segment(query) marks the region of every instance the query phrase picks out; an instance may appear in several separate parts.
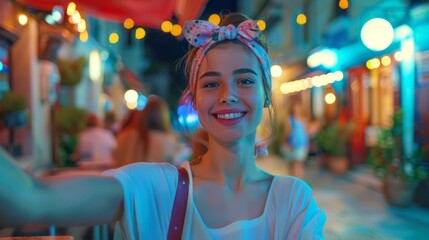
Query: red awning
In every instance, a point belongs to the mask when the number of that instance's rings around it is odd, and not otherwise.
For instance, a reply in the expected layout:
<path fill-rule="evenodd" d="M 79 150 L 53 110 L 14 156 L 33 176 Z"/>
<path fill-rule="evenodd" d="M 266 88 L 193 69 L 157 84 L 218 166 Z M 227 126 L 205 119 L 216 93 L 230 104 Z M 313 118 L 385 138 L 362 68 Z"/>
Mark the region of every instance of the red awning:
<path fill-rule="evenodd" d="M 85 13 L 93 15 L 99 18 L 111 21 L 122 22 L 127 18 L 131 18 L 137 26 L 140 26 L 154 28 L 159 28 L 162 22 L 166 20 L 170 20 L 174 14 L 178 19 L 180 25 L 186 21 L 198 18 L 207 3 L 207 0 L 120 0 L 74 0 L 77 6 L 78 10 L 81 10 Z M 37 9 L 45 11 L 51 11 L 54 6 L 62 6 L 65 10 L 70 0 L 18 0 L 19 3 L 30 6 Z"/>

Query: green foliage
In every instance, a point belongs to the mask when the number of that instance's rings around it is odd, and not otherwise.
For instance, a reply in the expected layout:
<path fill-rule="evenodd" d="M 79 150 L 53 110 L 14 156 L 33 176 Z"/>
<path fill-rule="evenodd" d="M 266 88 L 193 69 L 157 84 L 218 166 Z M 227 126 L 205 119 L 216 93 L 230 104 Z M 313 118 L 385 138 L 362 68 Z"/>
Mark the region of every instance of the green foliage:
<path fill-rule="evenodd" d="M 74 136 L 76 135 L 86 127 L 86 125 L 87 111 L 73 106 L 64 106 L 66 107 L 61 107 L 56 114 L 55 119 L 55 123 L 57 127 L 61 132 Z"/>
<path fill-rule="evenodd" d="M 83 71 L 86 63 L 86 59 L 83 57 L 82 57 L 72 60 L 64 60 L 58 59 L 57 62 L 58 67 L 61 78 L 61 82 L 60 82 L 62 86 L 74 86 L 78 84 L 81 80 L 83 75 Z"/>
<path fill-rule="evenodd" d="M 63 135 L 62 134 L 60 141 L 58 151 L 58 163 L 60 167 L 75 167 L 77 162 L 73 161 L 72 156 L 76 146 L 77 146 L 78 138 L 77 136 Z"/>
<path fill-rule="evenodd" d="M 4 93 L 2 98 L 0 101 L 0 115 L 16 112 L 22 111 L 26 109 L 26 101 L 25 97 L 10 91 Z"/>
<path fill-rule="evenodd" d="M 367 160 L 371 164 L 378 175 L 384 176 L 388 175 L 392 176 L 396 176 L 405 181 L 412 182 L 423 180 L 428 176 L 422 165 L 422 162 L 424 153 L 422 148 L 417 146 L 416 146 L 411 155 L 406 155 L 403 149 L 403 139 L 402 118 L 403 114 L 400 109 L 393 114 L 391 127 L 382 129 L 380 131 L 377 138 L 377 142 L 376 146 L 370 149 L 369 156 Z"/>
<path fill-rule="evenodd" d="M 341 157 L 346 156 L 347 152 L 347 146 L 348 144 L 354 129 L 354 124 L 350 121 L 345 123 L 338 121 L 325 125 L 318 133 L 315 138 L 322 152 L 327 155 L 332 156 Z"/>

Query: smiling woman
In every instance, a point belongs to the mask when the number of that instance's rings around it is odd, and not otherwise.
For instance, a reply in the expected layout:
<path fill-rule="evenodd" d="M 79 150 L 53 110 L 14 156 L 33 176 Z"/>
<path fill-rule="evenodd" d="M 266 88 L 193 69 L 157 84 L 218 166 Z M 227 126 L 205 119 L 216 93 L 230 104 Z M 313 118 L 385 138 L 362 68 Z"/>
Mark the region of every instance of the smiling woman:
<path fill-rule="evenodd" d="M 199 160 L 193 164 L 186 162 L 181 165 L 180 173 L 185 172 L 189 177 L 189 192 L 184 194 L 189 200 L 185 200 L 186 208 L 181 218 L 173 215 L 177 196 L 181 196 L 186 182 L 178 179 L 179 170 L 170 164 L 148 163 L 138 163 L 107 171 L 104 177 L 80 177 L 40 181 L 29 177 L 4 157 L 0 156 L 0 202 L 11 203 L 0 205 L 0 211 L 16 217 L 9 219 L 0 218 L 0 222 L 9 225 L 27 223 L 36 219 L 40 222 L 65 225 L 80 224 L 101 224 L 117 220 L 115 235 L 117 239 L 164 239 L 168 235 L 170 239 L 323 239 L 323 227 L 327 217 L 315 201 L 311 188 L 302 180 L 288 176 L 272 175 L 259 168 L 255 163 L 256 131 L 261 121 L 264 108 L 272 109 L 270 64 L 267 52 L 260 40 L 261 32 L 255 22 L 240 14 L 229 14 L 223 19 L 219 26 L 200 20 L 185 23 L 185 37 L 194 47 L 188 55 L 187 64 L 189 86 L 183 94 L 182 100 L 197 112 L 203 129 L 207 148 L 200 152 Z M 176 225 L 170 225 L 170 220 L 183 221 L 183 229 L 174 230 Z M 32 197 L 34 206 L 23 200 Z M 176 238 L 171 238 L 169 228 L 176 234 Z M 101 202 L 93 199 L 104 199 Z"/>

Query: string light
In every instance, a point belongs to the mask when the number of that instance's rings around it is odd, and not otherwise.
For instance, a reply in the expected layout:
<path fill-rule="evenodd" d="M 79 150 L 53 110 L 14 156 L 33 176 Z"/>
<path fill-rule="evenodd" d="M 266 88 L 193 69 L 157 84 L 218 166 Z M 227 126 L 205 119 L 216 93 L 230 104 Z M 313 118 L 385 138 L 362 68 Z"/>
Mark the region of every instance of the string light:
<path fill-rule="evenodd" d="M 109 42 L 113 44 L 116 44 L 119 40 L 119 35 L 116 33 L 111 33 L 109 36 Z"/>
<path fill-rule="evenodd" d="M 28 18 L 27 15 L 23 14 L 19 14 L 18 19 L 18 21 L 21 26 L 25 26 L 28 22 Z"/>
<path fill-rule="evenodd" d="M 263 20 L 257 20 L 257 24 L 260 30 L 263 31 L 266 29 L 266 22 Z"/>
<path fill-rule="evenodd" d="M 142 28 L 137 28 L 135 34 L 136 39 L 143 39 L 145 37 L 146 33 L 146 31 Z"/>
<path fill-rule="evenodd" d="M 344 10 L 348 8 L 349 7 L 349 3 L 348 0 L 340 0 L 338 4 L 339 7 Z"/>
<path fill-rule="evenodd" d="M 134 21 L 130 18 L 126 18 L 124 21 L 123 25 L 125 29 L 132 29 L 134 26 Z"/>
<path fill-rule="evenodd" d="M 297 18 L 296 16 L 296 21 L 299 25 L 303 25 L 307 23 L 307 19 L 306 15 L 301 13 L 302 14 L 298 14 Z"/>
<path fill-rule="evenodd" d="M 179 25 L 178 24 L 174 24 L 171 31 L 171 34 L 176 37 L 181 35 L 182 31 L 182 27 Z"/>
<path fill-rule="evenodd" d="M 217 14 L 212 14 L 208 19 L 208 21 L 214 24 L 218 25 L 220 23 L 221 19 L 219 15 Z"/>
<path fill-rule="evenodd" d="M 76 26 L 77 26 L 77 31 L 80 33 L 84 32 L 84 30 L 85 32 L 87 28 L 86 27 L 86 21 L 83 19 L 82 18 Z"/>
<path fill-rule="evenodd" d="M 344 74 L 340 71 L 336 71 L 332 73 L 331 73 L 314 76 L 303 79 L 295 80 L 283 83 L 280 86 L 280 92 L 283 94 L 287 94 L 301 91 L 314 87 L 319 87 L 327 85 L 335 82 L 336 81 L 340 81 L 344 79 Z"/>
<path fill-rule="evenodd" d="M 162 22 L 161 26 L 161 30 L 166 33 L 170 32 L 172 30 L 173 26 L 173 24 L 169 21 L 166 21 Z"/>
<path fill-rule="evenodd" d="M 73 15 L 76 11 L 76 4 L 74 2 L 70 2 L 67 7 L 67 8 L 66 12 L 68 16 L 69 16 Z"/>
<path fill-rule="evenodd" d="M 84 32 L 83 32 L 79 34 L 79 38 L 81 42 L 86 42 L 88 40 L 89 36 L 87 31 L 86 31 Z"/>

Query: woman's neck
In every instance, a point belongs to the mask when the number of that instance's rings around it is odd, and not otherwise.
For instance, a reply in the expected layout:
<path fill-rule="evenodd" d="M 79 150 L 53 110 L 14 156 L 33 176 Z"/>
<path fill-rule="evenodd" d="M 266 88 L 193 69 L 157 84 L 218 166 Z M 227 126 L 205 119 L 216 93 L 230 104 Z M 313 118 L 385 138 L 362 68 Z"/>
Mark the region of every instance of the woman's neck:
<path fill-rule="evenodd" d="M 193 166 L 194 176 L 200 178 L 210 181 L 214 181 L 221 185 L 225 185 L 225 186 L 238 191 L 246 182 L 260 179 L 262 171 L 256 166 L 254 149 L 255 143 L 254 141 L 248 142 L 239 142 L 231 144 L 222 144 L 212 139 L 209 142 L 207 153 L 202 156 L 200 162 Z"/>

